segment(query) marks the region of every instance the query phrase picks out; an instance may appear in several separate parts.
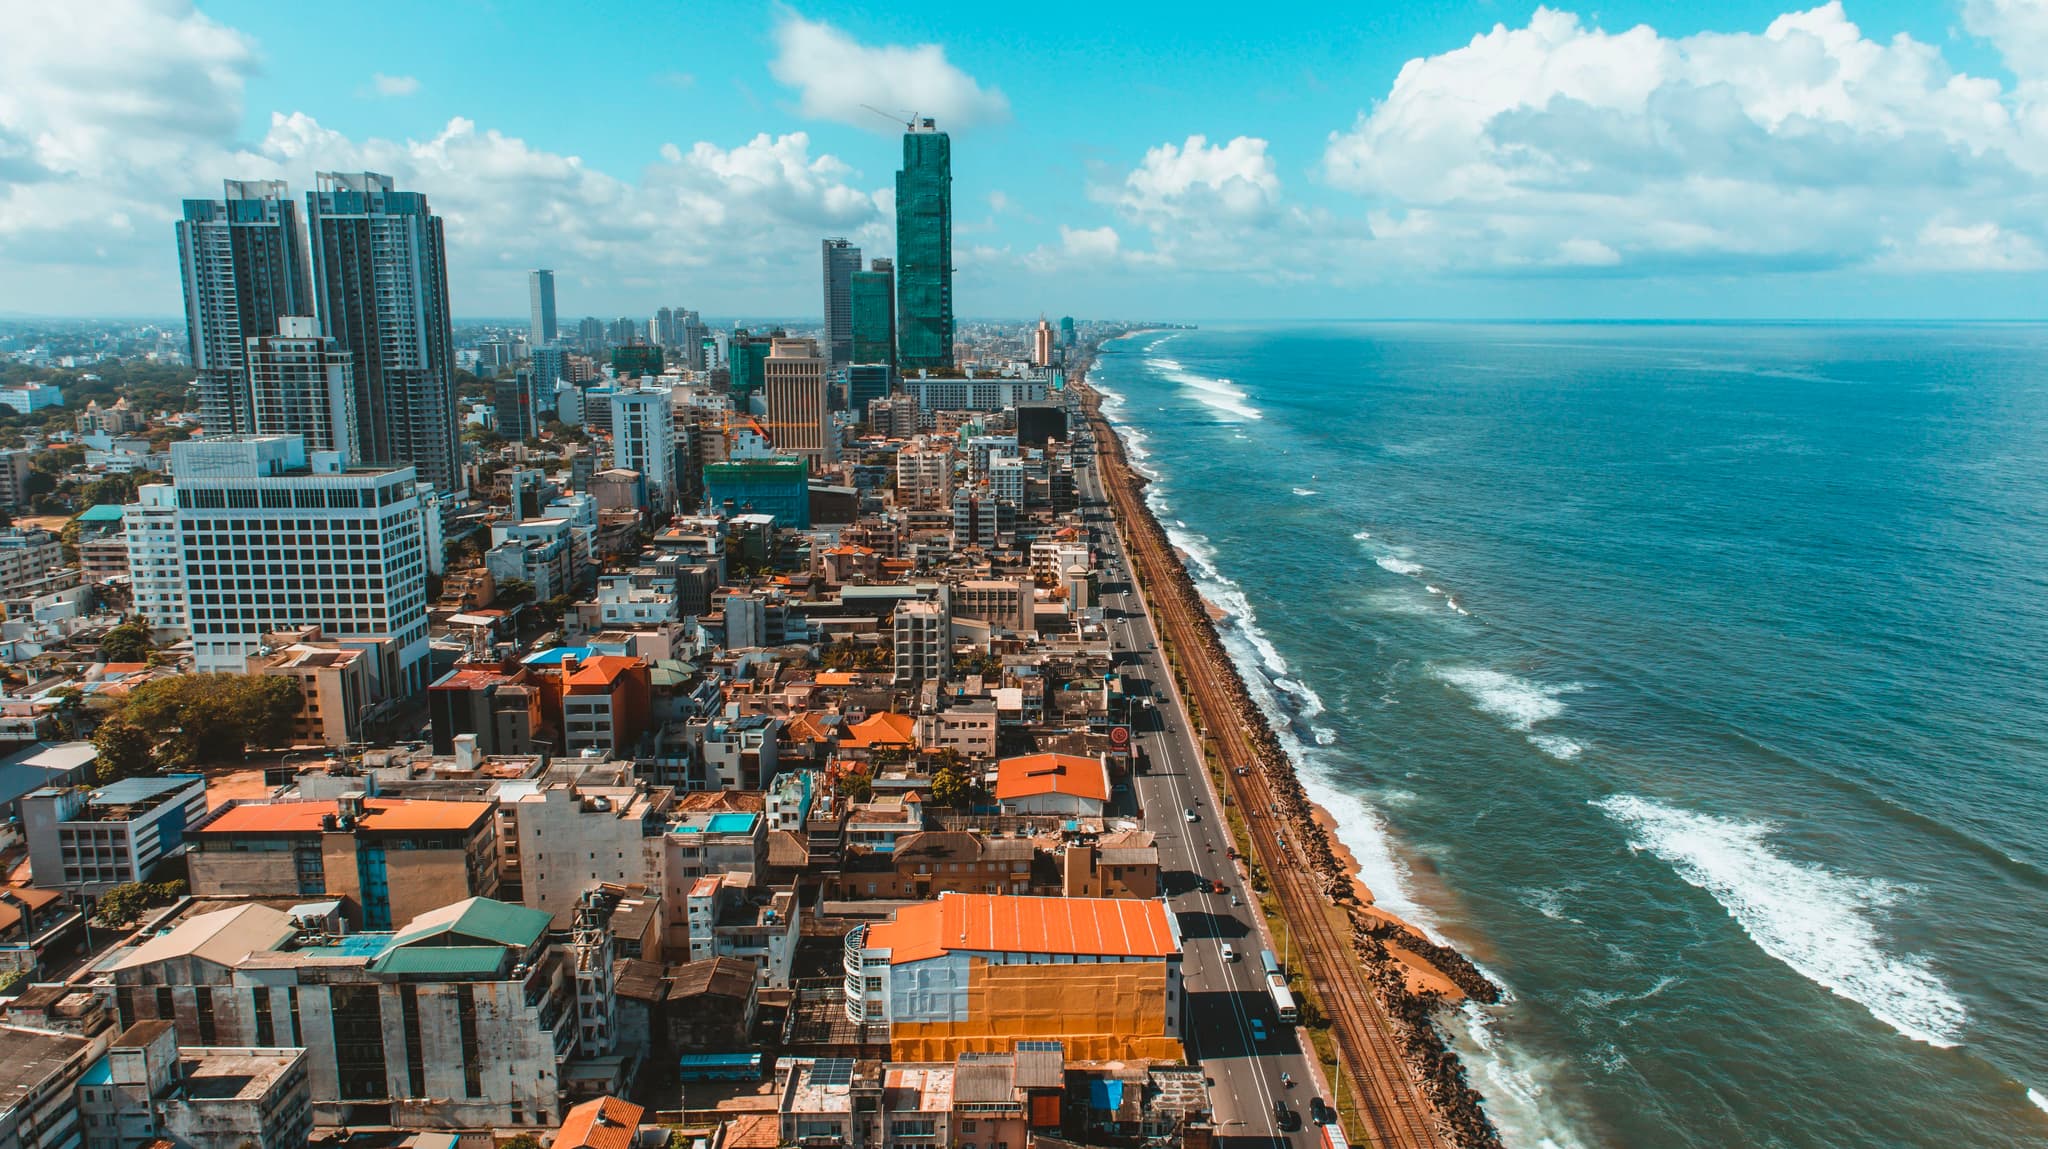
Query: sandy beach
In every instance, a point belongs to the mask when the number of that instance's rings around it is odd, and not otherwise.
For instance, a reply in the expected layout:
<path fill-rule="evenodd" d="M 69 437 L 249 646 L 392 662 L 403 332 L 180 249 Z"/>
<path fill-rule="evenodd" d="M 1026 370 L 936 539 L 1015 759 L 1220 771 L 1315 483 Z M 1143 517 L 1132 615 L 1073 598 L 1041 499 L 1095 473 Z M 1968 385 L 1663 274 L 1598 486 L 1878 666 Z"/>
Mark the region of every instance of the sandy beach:
<path fill-rule="evenodd" d="M 1388 923 L 1419 936 L 1422 932 L 1400 917 L 1377 906 L 1372 890 L 1358 877 L 1361 868 L 1356 857 L 1338 836 L 1338 823 L 1323 806 L 1310 802 L 1311 818 L 1327 832 L 1331 854 L 1350 877 L 1351 887 L 1358 899 L 1358 905 L 1352 912 L 1356 915 Z M 1410 992 L 1434 992 L 1450 1000 L 1460 1000 L 1466 995 L 1446 974 L 1424 958 L 1398 943 L 1389 943 L 1387 949 L 1401 964 L 1405 981 Z"/>

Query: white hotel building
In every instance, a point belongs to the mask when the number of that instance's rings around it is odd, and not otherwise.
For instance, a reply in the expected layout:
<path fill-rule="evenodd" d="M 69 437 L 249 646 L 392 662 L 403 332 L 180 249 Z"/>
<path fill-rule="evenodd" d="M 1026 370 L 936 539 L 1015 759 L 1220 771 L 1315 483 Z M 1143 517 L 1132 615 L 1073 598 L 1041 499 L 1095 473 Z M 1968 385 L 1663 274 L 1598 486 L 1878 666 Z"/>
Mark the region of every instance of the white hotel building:
<path fill-rule="evenodd" d="M 428 677 L 428 621 L 426 598 L 430 533 L 412 466 L 348 467 L 336 451 L 307 452 L 302 436 L 216 436 L 172 445 L 172 484 L 145 486 L 124 514 L 136 607 L 155 631 L 189 634 L 198 672 L 240 671 L 270 632 L 317 625 L 327 639 L 372 649 L 382 690 L 395 695 L 424 691 Z"/>

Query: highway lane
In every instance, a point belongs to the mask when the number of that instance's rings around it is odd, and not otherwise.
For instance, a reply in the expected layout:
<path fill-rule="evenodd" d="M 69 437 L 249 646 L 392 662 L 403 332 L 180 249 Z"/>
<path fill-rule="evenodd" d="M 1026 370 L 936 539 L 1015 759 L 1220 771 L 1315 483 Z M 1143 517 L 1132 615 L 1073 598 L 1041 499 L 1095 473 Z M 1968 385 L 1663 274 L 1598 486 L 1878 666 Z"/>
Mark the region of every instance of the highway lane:
<path fill-rule="evenodd" d="M 1320 1141 L 1307 1117 L 1318 1074 L 1312 1073 L 1304 1036 L 1278 1020 L 1260 968 L 1259 950 L 1274 948 L 1246 894 L 1242 867 L 1229 858 L 1229 831 L 1141 597 L 1137 591 L 1091 455 L 1076 465 L 1084 513 L 1093 527 L 1105 574 L 1102 603 L 1125 676 L 1145 682 L 1156 707 L 1134 713 L 1134 747 L 1150 764 L 1149 770 L 1132 778 L 1144 825 L 1155 834 L 1166 891 L 1183 929 L 1186 1042 L 1190 1061 L 1202 1064 L 1211 1080 L 1218 1134 L 1234 1145 L 1285 1144 L 1307 1147 Z M 1299 1118 L 1299 1128 L 1291 1134 L 1278 1130 L 1274 1101 L 1281 1101 Z M 1220 952 L 1225 943 L 1234 947 L 1237 961 L 1224 963 Z M 1264 1025 L 1264 1041 L 1254 1039 L 1253 1019 Z M 1226 893 L 1212 892 L 1217 879 L 1226 883 Z M 1281 1085 L 1282 1073 L 1293 1079 L 1292 1087 Z"/>

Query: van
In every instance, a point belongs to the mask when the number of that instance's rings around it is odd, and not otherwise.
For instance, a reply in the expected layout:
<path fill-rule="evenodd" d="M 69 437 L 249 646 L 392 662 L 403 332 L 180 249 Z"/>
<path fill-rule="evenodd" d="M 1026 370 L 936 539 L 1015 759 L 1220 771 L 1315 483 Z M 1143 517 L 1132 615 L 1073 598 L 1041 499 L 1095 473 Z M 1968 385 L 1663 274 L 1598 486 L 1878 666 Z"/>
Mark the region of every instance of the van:
<path fill-rule="evenodd" d="M 1222 960 L 1227 963 L 1233 963 L 1237 960 L 1237 956 L 1233 946 L 1228 943 L 1224 943 L 1220 949 L 1220 955 Z"/>

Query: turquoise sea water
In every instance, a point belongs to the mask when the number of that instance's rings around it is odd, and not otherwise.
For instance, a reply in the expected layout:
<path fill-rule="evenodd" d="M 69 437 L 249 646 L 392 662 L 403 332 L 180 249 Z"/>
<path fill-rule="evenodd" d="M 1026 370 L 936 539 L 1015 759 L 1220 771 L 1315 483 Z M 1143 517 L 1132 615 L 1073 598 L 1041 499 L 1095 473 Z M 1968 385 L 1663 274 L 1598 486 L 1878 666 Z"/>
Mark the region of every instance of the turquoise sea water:
<path fill-rule="evenodd" d="M 1360 858 L 1379 899 L 1462 947 L 1512 991 L 1510 1003 L 1456 1018 L 1475 1083 L 1513 1146 L 1998 1146 L 2048 1142 L 2048 329 L 2028 327 L 1540 326 L 1360 325 L 1149 333 L 1108 344 L 1093 377 L 1155 483 L 1151 496 L 1209 597 L 1234 615 L 1226 638 Z"/>

